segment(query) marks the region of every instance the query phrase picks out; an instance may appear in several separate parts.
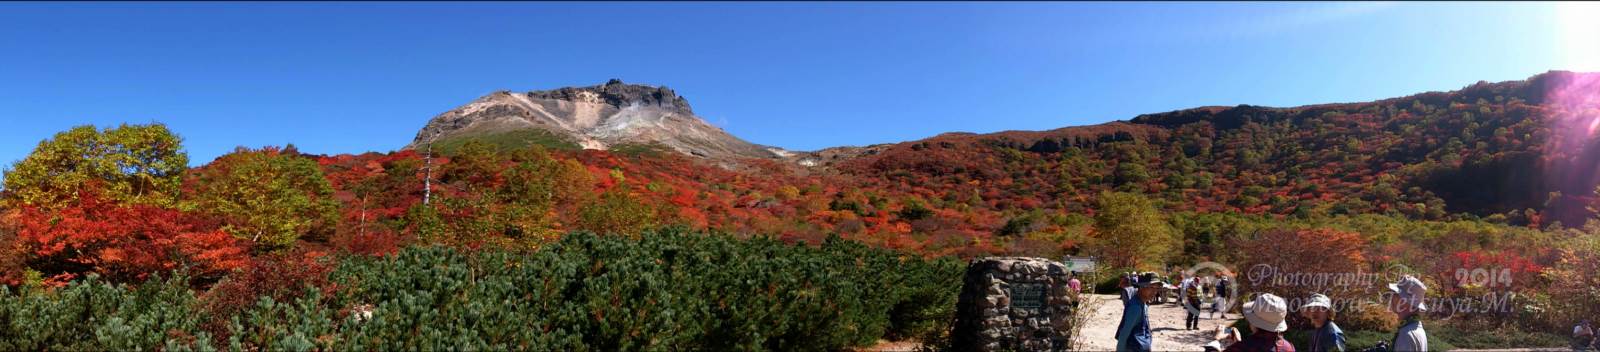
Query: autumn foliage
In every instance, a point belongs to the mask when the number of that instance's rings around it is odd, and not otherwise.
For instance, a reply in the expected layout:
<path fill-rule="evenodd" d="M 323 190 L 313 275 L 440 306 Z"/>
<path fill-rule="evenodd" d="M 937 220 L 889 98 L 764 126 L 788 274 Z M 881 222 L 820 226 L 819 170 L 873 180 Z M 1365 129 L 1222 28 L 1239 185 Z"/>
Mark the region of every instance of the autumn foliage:
<path fill-rule="evenodd" d="M 35 151 L 5 172 L 4 184 L 7 194 L 0 198 L 0 206 L 12 207 L 29 206 L 49 208 L 66 204 L 74 199 L 80 188 L 95 183 L 101 196 L 119 202 L 172 206 L 178 193 L 179 177 L 187 168 L 188 158 L 181 150 L 181 139 L 160 124 L 142 125 L 124 125 L 102 129 L 91 126 L 79 126 L 57 134 L 38 145 Z"/>
<path fill-rule="evenodd" d="M 105 199 L 95 187 L 89 186 L 81 190 L 70 204 L 54 210 L 30 206 L 22 207 L 15 216 L 18 240 L 33 256 L 34 268 L 52 278 L 69 279 L 88 272 L 97 272 L 108 278 L 119 280 L 141 280 L 151 275 L 178 269 L 185 269 L 200 277 L 217 277 L 248 261 L 247 248 L 219 230 L 196 221 L 195 217 L 173 209 L 141 204 L 124 205 Z"/>
<path fill-rule="evenodd" d="M 287 249 L 303 236 L 325 241 L 334 230 L 338 219 L 337 204 L 333 199 L 333 189 L 316 162 L 293 151 L 268 147 L 259 150 L 241 149 L 221 157 L 193 173 L 186 202 L 199 212 L 217 219 L 223 226 L 224 231 L 238 238 L 254 243 L 256 248 L 264 250 Z"/>
<path fill-rule="evenodd" d="M 1263 231 L 1250 239 L 1241 241 L 1232 247 L 1246 256 L 1245 262 L 1238 266 L 1242 292 L 1268 292 L 1292 299 L 1290 306 L 1297 307 L 1305 302 L 1297 302 L 1314 293 L 1326 294 L 1340 304 L 1352 304 L 1369 293 L 1370 283 L 1351 281 L 1340 282 L 1340 278 L 1347 280 L 1359 278 L 1356 274 L 1373 273 L 1363 252 L 1368 246 L 1359 233 L 1325 229 L 1291 229 Z M 1304 324 L 1304 319 L 1296 317 L 1290 319 L 1291 323 Z"/>
<path fill-rule="evenodd" d="M 160 125 L 82 126 L 57 134 L 7 171 L 0 199 L 0 277 L 7 285 L 56 284 L 93 273 L 112 283 L 135 282 L 176 270 L 186 272 L 209 310 L 225 316 L 265 305 L 275 312 L 286 308 L 252 300 L 311 301 L 301 284 L 314 286 L 311 295 L 348 295 L 326 281 L 329 263 L 385 259 L 426 245 L 517 255 L 567 256 L 560 246 L 595 242 L 618 246 L 661 227 L 778 240 L 788 244 L 855 243 L 920 257 L 1099 255 L 1109 267 L 1149 269 L 1217 260 L 1245 271 L 1260 264 L 1280 273 L 1371 273 L 1396 264 L 1416 268 L 1432 283 L 1450 282 L 1461 269 L 1505 268 L 1538 312 L 1579 311 L 1573 315 L 1544 314 L 1531 318 L 1550 326 L 1593 311 L 1597 228 L 1572 229 L 1597 215 L 1600 143 L 1558 128 L 1593 125 L 1600 111 L 1568 74 L 1550 73 L 1520 82 L 1482 83 L 1449 93 L 1428 93 L 1373 102 L 1280 108 L 1250 106 L 1208 107 L 1139 116 L 1130 121 L 1036 132 L 952 133 L 912 142 L 830 150 L 807 156 L 816 166 L 801 166 L 791 160 L 707 161 L 650 146 L 617 146 L 610 151 L 506 146 L 466 140 L 446 148 L 349 155 L 309 155 L 288 146 L 237 150 L 192 170 L 178 137 Z M 1272 292 L 1294 299 L 1321 292 L 1345 301 L 1357 288 L 1241 281 L 1244 290 Z M 283 322 L 257 315 L 243 327 L 269 337 Z M 1466 295 L 1481 287 L 1437 285 L 1440 294 Z M 214 321 L 206 328 L 219 337 L 232 325 Z M 1386 315 L 1354 316 L 1377 327 Z M 331 260 L 307 259 L 306 252 L 326 253 Z M 410 292 L 379 281 L 362 284 Z M 599 313 L 563 312 L 582 319 Z"/>

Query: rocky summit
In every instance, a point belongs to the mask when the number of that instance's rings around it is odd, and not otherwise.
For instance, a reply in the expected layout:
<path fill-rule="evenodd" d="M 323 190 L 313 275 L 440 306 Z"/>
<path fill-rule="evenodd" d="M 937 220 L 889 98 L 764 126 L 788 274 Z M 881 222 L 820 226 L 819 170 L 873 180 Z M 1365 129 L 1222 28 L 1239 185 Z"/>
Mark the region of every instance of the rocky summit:
<path fill-rule="evenodd" d="M 686 99 L 669 88 L 625 83 L 614 79 L 601 85 L 519 93 L 504 91 L 492 93 L 465 105 L 438 115 L 431 119 L 406 148 L 413 148 L 448 140 L 529 130 L 541 130 L 586 149 L 610 149 L 624 145 L 659 146 L 701 158 L 720 160 L 733 160 L 749 158 L 780 158 L 781 150 L 751 143 L 738 138 L 707 122 L 693 113 Z"/>

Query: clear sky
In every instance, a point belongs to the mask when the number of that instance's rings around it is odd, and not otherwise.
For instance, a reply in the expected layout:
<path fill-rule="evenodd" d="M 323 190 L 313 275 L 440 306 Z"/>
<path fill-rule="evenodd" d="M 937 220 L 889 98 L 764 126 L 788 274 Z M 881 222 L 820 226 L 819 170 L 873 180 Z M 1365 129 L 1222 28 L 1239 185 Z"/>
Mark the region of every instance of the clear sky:
<path fill-rule="evenodd" d="M 600 84 L 611 78 L 675 88 L 707 120 L 753 142 L 798 150 L 912 140 L 952 131 L 1038 130 L 1127 119 L 1139 114 L 1207 105 L 1250 104 L 1280 106 L 1372 100 L 1426 91 L 1458 89 L 1480 80 L 1515 80 L 1553 69 L 1600 71 L 1600 13 L 1595 6 L 1565 4 L 1181 3 L 404 3 L 0 3 L 0 164 L 19 160 L 44 138 L 75 125 L 164 122 L 182 136 L 196 166 L 236 147 L 293 144 L 308 152 L 333 154 L 393 150 L 406 144 L 430 117 L 498 89 L 520 91 Z"/>

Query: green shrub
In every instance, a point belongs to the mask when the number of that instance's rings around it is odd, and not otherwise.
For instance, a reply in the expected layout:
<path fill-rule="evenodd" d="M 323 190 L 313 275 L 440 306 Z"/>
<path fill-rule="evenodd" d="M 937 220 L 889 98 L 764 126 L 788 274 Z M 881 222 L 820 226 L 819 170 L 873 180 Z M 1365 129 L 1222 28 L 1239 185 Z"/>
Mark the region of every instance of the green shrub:
<path fill-rule="evenodd" d="M 872 343 L 881 337 L 940 339 L 951 319 L 963 265 L 949 258 L 932 260 L 832 238 L 819 246 L 792 245 L 766 238 L 743 240 L 724 235 L 703 235 L 671 230 L 644 234 L 635 239 L 574 233 L 535 252 L 468 251 L 442 247 L 413 247 L 388 257 L 345 257 L 328 277 L 339 290 L 331 293 L 308 285 L 303 295 L 277 295 L 259 291 L 253 304 L 226 317 L 210 317 L 227 323 L 227 334 L 214 341 L 201 324 L 203 303 L 179 281 L 152 281 L 134 290 L 87 279 L 54 291 L 0 292 L 0 350 L 123 350 L 164 348 L 174 350 L 242 349 L 247 350 L 554 350 L 577 351 L 644 350 L 839 350 Z"/>
<path fill-rule="evenodd" d="M 1426 326 L 1430 337 L 1435 338 L 1455 348 L 1476 349 L 1497 349 L 1512 346 L 1531 348 L 1561 348 L 1569 346 L 1570 340 L 1565 336 L 1542 331 L 1530 331 L 1518 326 L 1504 326 L 1488 328 L 1473 326 L 1466 326 L 1449 322 L 1439 322 Z M 1430 344 L 1434 342 L 1430 339 Z"/>
<path fill-rule="evenodd" d="M 1120 294 L 1120 286 L 1122 277 L 1122 273 L 1133 271 L 1132 269 L 1102 269 L 1097 274 L 1099 281 L 1093 283 L 1093 293 L 1098 294 Z"/>
<path fill-rule="evenodd" d="M 207 336 L 196 337 L 190 333 L 198 331 L 201 315 L 196 314 L 195 295 L 185 285 L 187 278 L 151 279 L 135 290 L 120 284 L 112 285 L 91 274 L 86 278 L 59 289 L 49 291 L 25 288 L 19 293 L 0 285 L 0 350 L 121 350 L 152 349 L 158 346 L 186 345 L 197 339 L 204 341 Z"/>

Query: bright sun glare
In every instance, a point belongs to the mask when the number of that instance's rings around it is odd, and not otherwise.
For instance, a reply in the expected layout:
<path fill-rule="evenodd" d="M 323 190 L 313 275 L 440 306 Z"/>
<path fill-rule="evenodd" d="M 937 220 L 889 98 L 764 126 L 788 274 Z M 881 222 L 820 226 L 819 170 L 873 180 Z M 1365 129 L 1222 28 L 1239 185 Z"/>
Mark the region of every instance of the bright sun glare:
<path fill-rule="evenodd" d="M 1559 42 L 1562 46 L 1562 69 L 1587 72 L 1600 71 L 1600 3 L 1576 2 L 1564 2 L 1556 5 L 1555 10 L 1556 21 L 1559 29 Z"/>

